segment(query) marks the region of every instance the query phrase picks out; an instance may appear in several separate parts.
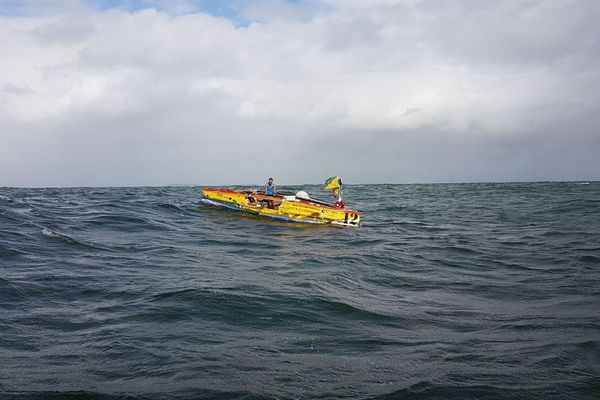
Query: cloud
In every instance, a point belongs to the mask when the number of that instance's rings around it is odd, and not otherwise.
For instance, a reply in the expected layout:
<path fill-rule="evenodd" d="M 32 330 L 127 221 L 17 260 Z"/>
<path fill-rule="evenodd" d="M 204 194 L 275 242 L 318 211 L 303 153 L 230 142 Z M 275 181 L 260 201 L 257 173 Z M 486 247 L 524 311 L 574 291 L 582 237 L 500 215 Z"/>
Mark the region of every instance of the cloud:
<path fill-rule="evenodd" d="M 212 15 L 195 2 L 182 1 L 170 7 L 157 2 L 98 8 L 98 4 L 73 1 L 66 6 L 35 2 L 17 7 L 0 1 L 0 106 L 0 185 L 117 185 L 192 182 L 218 184 L 261 181 L 265 175 L 274 175 L 283 183 L 319 181 L 327 174 L 343 173 L 348 181 L 383 182 L 548 179 L 599 179 L 600 163 L 589 154 L 600 145 L 596 131 L 600 101 L 600 54 L 597 23 L 600 6 L 584 0 L 470 2 L 396 1 L 329 1 L 289 2 L 271 0 L 236 3 L 235 18 Z"/>

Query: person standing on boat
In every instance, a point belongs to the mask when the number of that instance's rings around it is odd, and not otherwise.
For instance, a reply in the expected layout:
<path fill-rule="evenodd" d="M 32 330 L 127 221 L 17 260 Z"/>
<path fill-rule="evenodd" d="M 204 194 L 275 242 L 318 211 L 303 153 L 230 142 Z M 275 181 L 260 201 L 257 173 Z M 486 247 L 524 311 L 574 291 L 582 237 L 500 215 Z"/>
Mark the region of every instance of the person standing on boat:
<path fill-rule="evenodd" d="M 265 195 L 273 196 L 274 195 L 278 192 L 276 192 L 276 187 L 273 182 L 273 177 L 269 178 L 267 184 L 265 184 Z"/>

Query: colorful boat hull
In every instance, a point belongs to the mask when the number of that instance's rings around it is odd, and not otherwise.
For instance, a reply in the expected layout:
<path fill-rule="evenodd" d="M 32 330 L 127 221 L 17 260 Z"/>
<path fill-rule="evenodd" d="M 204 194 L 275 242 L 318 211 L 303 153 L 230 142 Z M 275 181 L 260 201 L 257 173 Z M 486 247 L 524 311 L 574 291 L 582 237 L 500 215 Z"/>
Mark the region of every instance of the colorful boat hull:
<path fill-rule="evenodd" d="M 270 196 L 247 191 L 238 191 L 227 189 L 202 189 L 203 195 L 201 203 L 232 210 L 288 222 L 293 222 L 319 224 L 329 224 L 343 226 L 358 226 L 360 222 L 360 212 L 344 208 L 340 209 L 318 201 L 298 198 L 294 196 L 286 196 L 278 195 Z"/>

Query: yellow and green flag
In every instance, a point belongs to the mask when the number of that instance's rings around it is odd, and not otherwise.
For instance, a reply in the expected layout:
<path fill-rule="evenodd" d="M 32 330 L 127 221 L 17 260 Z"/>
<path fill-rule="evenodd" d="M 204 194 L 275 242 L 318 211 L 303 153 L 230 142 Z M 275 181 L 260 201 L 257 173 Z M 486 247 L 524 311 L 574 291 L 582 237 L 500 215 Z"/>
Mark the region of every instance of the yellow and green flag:
<path fill-rule="evenodd" d="M 325 190 L 333 190 L 334 194 L 336 195 L 338 194 L 342 184 L 341 178 L 338 176 L 328 178 L 325 182 Z"/>

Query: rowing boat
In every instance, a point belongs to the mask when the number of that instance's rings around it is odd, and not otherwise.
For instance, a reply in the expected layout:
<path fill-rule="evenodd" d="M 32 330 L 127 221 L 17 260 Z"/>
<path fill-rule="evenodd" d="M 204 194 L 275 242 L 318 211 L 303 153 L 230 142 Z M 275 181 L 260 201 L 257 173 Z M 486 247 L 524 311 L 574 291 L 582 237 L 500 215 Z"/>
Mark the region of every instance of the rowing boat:
<path fill-rule="evenodd" d="M 310 198 L 305 192 L 299 192 L 295 194 L 283 194 L 267 195 L 252 191 L 240 191 L 229 189 L 203 188 L 201 203 L 218 207 L 282 221 L 318 224 L 327 224 L 345 226 L 358 226 L 360 222 L 360 215 L 358 211 L 345 208 Z"/>

